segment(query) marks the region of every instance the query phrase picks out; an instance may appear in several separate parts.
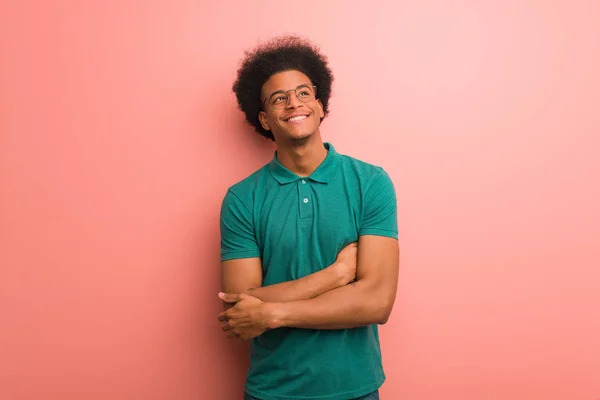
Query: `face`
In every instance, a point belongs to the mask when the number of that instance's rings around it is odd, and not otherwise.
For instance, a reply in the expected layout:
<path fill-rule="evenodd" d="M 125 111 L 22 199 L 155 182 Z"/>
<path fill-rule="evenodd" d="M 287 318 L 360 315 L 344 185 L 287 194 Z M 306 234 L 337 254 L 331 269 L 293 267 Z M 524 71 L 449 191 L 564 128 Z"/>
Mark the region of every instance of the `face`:
<path fill-rule="evenodd" d="M 276 142 L 287 141 L 294 141 L 306 139 L 319 132 L 320 121 L 324 116 L 323 106 L 320 100 L 314 98 L 314 87 L 309 78 L 301 72 L 293 70 L 281 72 L 272 76 L 262 87 L 261 99 L 264 105 L 263 110 L 259 114 L 259 119 L 264 129 L 271 131 L 275 138 Z"/>

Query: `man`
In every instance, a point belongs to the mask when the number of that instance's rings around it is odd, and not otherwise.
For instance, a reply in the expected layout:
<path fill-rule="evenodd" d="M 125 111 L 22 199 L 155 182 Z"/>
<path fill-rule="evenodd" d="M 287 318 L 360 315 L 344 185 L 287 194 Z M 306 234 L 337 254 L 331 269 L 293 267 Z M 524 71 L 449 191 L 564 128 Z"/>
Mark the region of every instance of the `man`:
<path fill-rule="evenodd" d="M 378 391 L 384 381 L 377 325 L 386 323 L 395 300 L 399 260 L 396 197 L 392 181 L 383 169 L 338 153 L 331 144 L 322 142 L 320 124 L 327 114 L 333 76 L 325 58 L 311 43 L 293 36 L 277 37 L 246 54 L 233 87 L 240 108 L 257 132 L 276 142 L 276 151 L 272 161 L 245 179 L 229 188 L 223 201 L 221 213 L 221 257 L 222 291 L 219 295 L 227 309 L 218 316 L 227 337 L 250 340 L 250 366 L 245 387 L 245 400 L 318 400 L 379 399 Z"/>

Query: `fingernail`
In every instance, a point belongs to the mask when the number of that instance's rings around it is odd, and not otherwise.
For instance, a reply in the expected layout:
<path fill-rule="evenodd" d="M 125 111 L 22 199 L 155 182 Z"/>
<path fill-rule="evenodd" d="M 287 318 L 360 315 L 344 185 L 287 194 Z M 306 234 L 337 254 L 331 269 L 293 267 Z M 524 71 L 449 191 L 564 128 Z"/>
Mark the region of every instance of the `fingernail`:
<path fill-rule="evenodd" d="M 224 295 L 224 293 L 223 292 L 219 292 L 218 295 L 219 297 L 223 297 Z"/>

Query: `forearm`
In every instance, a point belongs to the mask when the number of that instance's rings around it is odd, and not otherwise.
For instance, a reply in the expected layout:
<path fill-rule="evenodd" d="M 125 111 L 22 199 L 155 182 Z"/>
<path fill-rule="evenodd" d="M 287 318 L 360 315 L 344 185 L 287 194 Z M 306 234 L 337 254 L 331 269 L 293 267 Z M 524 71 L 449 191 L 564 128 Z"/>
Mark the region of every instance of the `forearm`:
<path fill-rule="evenodd" d="M 269 304 L 270 310 L 269 315 L 271 319 L 269 325 L 274 328 L 285 327 L 290 327 L 312 329 L 344 329 L 373 324 L 382 324 L 386 322 L 393 305 L 395 293 L 382 293 L 381 286 L 375 282 L 359 281 L 348 285 L 337 288 L 312 299 L 282 303 L 275 303 Z"/>
<path fill-rule="evenodd" d="M 287 302 L 311 299 L 329 291 L 344 285 L 348 282 L 348 278 L 342 273 L 342 268 L 338 268 L 338 264 L 334 264 L 324 269 L 296 280 L 284 282 L 272 285 L 249 289 L 245 292 L 265 302 L 270 302 L 283 303 Z"/>

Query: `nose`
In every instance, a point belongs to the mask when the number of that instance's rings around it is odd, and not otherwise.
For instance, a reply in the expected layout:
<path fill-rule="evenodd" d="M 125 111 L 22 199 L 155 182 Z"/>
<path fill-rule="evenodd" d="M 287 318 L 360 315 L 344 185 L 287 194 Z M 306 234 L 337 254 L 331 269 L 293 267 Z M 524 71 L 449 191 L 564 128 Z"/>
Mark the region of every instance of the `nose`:
<path fill-rule="evenodd" d="M 291 109 L 297 108 L 303 104 L 298 98 L 295 90 L 294 90 L 287 92 L 288 97 L 288 101 L 286 107 L 286 108 Z"/>

